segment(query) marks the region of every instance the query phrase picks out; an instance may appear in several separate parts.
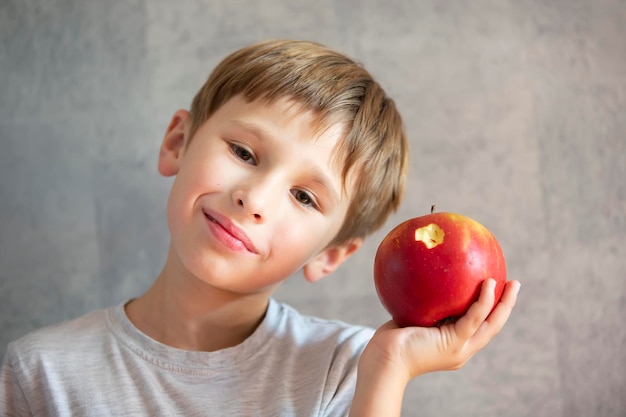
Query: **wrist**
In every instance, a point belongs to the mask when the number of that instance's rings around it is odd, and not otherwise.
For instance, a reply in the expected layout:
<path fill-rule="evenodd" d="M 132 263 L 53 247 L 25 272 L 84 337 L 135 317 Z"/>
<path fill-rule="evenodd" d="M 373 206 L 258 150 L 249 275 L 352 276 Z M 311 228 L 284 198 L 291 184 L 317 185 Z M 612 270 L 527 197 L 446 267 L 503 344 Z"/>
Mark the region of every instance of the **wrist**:
<path fill-rule="evenodd" d="M 387 357 L 382 357 L 379 355 L 368 355 L 366 350 L 359 360 L 358 369 L 358 376 L 361 378 L 374 381 L 375 380 L 379 380 L 392 381 L 396 384 L 406 386 L 412 378 L 411 374 L 402 361 Z"/>
<path fill-rule="evenodd" d="M 362 356 L 358 366 L 356 389 L 349 416 L 367 417 L 372 416 L 378 417 L 382 415 L 389 417 L 401 415 L 402 403 L 405 390 L 410 378 L 409 373 L 389 362 L 379 362 L 368 356 Z"/>
<path fill-rule="evenodd" d="M 382 378 L 392 380 L 406 385 L 413 377 L 402 352 L 398 347 L 402 345 L 397 344 L 377 343 L 380 341 L 375 338 L 370 341 L 359 359 L 358 370 L 359 374 L 371 378 Z"/>

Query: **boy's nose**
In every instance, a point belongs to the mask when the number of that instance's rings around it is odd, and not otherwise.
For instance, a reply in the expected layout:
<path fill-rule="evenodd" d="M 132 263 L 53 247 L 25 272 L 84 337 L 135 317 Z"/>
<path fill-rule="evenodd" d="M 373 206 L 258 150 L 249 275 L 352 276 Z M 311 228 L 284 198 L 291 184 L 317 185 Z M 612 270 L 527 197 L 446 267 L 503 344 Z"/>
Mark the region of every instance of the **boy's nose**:
<path fill-rule="evenodd" d="M 248 209 L 250 205 L 249 203 L 244 202 L 244 198 L 238 198 L 237 200 L 237 204 L 243 209 L 249 211 L 249 213 L 248 214 L 252 216 L 257 221 L 262 221 L 263 219 L 260 209 L 256 210 L 250 210 Z"/>
<path fill-rule="evenodd" d="M 244 212 L 244 216 L 258 223 L 262 222 L 266 220 L 266 214 L 270 211 L 275 211 L 276 207 L 274 207 L 279 198 L 276 191 L 278 184 L 270 178 L 254 178 L 244 182 L 237 187 L 233 193 L 233 202 L 238 208 Z"/>

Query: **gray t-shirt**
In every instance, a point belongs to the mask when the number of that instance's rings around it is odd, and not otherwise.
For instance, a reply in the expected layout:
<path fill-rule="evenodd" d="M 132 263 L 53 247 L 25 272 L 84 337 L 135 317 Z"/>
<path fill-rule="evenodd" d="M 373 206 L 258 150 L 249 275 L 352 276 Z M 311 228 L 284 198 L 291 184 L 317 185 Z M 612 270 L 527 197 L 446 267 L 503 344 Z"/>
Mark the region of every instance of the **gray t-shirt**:
<path fill-rule="evenodd" d="M 242 343 L 233 347 L 210 353 L 179 350 L 162 344 L 148 337 L 133 326 L 124 313 L 124 303 L 105 310 L 95 311 L 75 320 L 37 330 L 10 344 L 2 364 L 0 376 L 0 415 L 5 416 L 108 416 L 342 416 L 348 413 L 354 390 L 358 358 L 373 333 L 372 329 L 301 315 L 288 306 L 271 299 L 266 316 L 254 333 Z"/>

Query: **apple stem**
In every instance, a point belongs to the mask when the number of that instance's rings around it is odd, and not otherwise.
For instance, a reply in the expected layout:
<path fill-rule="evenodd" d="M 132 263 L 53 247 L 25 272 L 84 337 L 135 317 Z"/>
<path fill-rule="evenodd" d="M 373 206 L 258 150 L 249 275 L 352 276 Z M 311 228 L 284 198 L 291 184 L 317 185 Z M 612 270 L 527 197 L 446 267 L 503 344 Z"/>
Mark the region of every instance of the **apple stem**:
<path fill-rule="evenodd" d="M 431 206 L 431 214 L 433 214 L 436 208 L 436 205 L 434 204 L 432 205 Z"/>

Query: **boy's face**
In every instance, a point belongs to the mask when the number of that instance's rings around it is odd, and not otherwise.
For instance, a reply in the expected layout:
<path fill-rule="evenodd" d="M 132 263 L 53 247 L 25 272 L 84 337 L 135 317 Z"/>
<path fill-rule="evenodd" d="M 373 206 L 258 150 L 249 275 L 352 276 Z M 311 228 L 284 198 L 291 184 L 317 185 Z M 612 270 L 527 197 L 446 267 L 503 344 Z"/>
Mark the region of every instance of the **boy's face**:
<path fill-rule="evenodd" d="M 168 221 L 172 238 L 171 256 L 178 273 L 188 273 L 217 288 L 231 292 L 250 294 L 271 289 L 308 263 L 304 270 L 308 279 L 315 280 L 332 271 L 361 244 L 359 240 L 340 247 L 326 248 L 342 226 L 349 204 L 351 181 L 343 193 L 340 168 L 333 158 L 343 132 L 339 125 L 323 130 L 315 137 L 311 113 L 302 112 L 289 101 L 282 99 L 271 104 L 259 101 L 249 103 L 240 97 L 234 97 L 227 102 L 197 130 L 187 148 L 190 121 L 188 112 L 177 111 L 166 134 L 161 150 L 159 169 L 163 175 L 176 175 L 168 202 Z"/>

